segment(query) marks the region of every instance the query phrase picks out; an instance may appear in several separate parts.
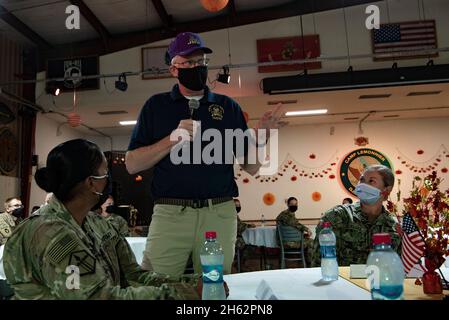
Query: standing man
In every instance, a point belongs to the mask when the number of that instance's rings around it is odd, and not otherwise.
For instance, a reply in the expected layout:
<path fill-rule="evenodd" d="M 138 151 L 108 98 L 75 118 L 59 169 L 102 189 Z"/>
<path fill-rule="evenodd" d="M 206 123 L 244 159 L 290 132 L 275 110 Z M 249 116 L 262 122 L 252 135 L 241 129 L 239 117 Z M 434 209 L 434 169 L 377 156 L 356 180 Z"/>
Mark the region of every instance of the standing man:
<path fill-rule="evenodd" d="M 178 81 L 171 91 L 152 96 L 143 107 L 133 132 L 126 157 L 126 166 L 129 173 L 133 174 L 154 167 L 152 190 L 155 204 L 142 264 L 143 268 L 175 276 L 182 275 L 189 256 L 192 252 L 195 273 L 201 273 L 201 266 L 199 253 L 204 241 L 204 231 L 215 230 L 224 251 L 224 273 L 230 273 L 234 254 L 237 229 L 236 214 L 233 198 L 238 196 L 238 190 L 234 178 L 233 164 L 221 162 L 205 163 L 201 156 L 207 144 L 200 139 L 200 149 L 190 154 L 190 158 L 201 157 L 200 163 L 175 163 L 172 159 L 172 150 L 179 142 L 173 136 L 182 131 L 192 141 L 195 129 L 200 121 L 201 129 L 194 137 L 202 137 L 202 133 L 208 129 L 218 130 L 222 138 L 220 143 L 223 151 L 226 149 L 224 145 L 226 129 L 240 129 L 244 132 L 248 128 L 243 113 L 239 105 L 229 97 L 211 92 L 206 84 L 208 76 L 208 59 L 206 54 L 213 53 L 196 33 L 185 32 L 178 35 L 170 44 L 166 56 L 170 72 Z M 278 129 L 281 115 L 280 104 L 274 111 L 265 112 L 255 129 Z M 262 164 L 258 163 L 243 163 L 242 168 L 252 175 L 257 173 Z M 263 145 L 267 142 L 253 139 L 244 150 L 246 155 L 257 145 Z M 234 148 L 230 148 L 235 156 L 243 156 Z"/>
<path fill-rule="evenodd" d="M 16 226 L 23 218 L 24 208 L 20 199 L 16 197 L 6 199 L 4 206 L 6 211 L 0 214 L 0 246 L 6 243 L 7 239 L 11 236 L 12 232 Z"/>

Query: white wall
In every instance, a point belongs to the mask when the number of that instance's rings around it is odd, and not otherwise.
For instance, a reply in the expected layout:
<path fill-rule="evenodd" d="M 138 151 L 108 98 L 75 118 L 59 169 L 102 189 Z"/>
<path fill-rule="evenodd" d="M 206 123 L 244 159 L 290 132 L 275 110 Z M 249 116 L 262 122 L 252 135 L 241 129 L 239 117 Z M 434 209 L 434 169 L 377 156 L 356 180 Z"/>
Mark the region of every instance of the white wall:
<path fill-rule="evenodd" d="M 46 166 L 46 160 L 49 152 L 57 145 L 68 140 L 79 138 L 83 138 L 83 134 L 71 128 L 67 125 L 60 126 L 60 134 L 58 137 L 57 133 L 60 123 L 48 118 L 44 115 L 38 113 L 36 122 L 35 145 L 35 152 L 39 157 L 39 168 Z M 34 179 L 34 173 L 37 168 L 33 168 L 33 177 L 31 187 L 30 204 L 30 208 L 36 205 L 40 205 L 45 201 L 46 192 L 38 187 Z"/>
<path fill-rule="evenodd" d="M 275 182 L 267 182 L 261 183 L 250 178 L 250 183 L 245 184 L 241 182 L 247 175 L 243 174 L 238 181 L 242 206 L 241 219 L 246 220 L 260 219 L 262 212 L 266 219 L 274 219 L 286 206 L 284 201 L 290 196 L 296 196 L 299 200 L 299 209 L 297 213 L 297 218 L 320 218 L 322 213 L 333 206 L 341 203 L 342 199 L 350 196 L 340 184 L 338 177 L 338 166 L 343 157 L 351 151 L 360 148 L 355 146 L 353 140 L 357 133 L 357 124 L 341 124 L 333 125 L 335 129 L 334 135 L 330 135 L 330 125 L 315 125 L 288 127 L 281 130 L 279 136 L 279 160 L 282 162 L 288 152 L 304 167 L 314 168 L 331 163 L 338 157 L 337 166 L 333 171 L 337 178 L 332 181 L 328 178 L 314 179 L 300 178 L 294 182 L 290 181 L 291 174 L 285 175 Z M 438 152 L 443 144 L 449 154 L 449 117 L 438 119 L 375 121 L 365 123 L 363 127 L 365 135 L 369 137 L 370 144 L 365 148 L 371 148 L 381 152 L 389 158 L 393 165 L 395 170 L 401 170 L 402 174 L 397 176 L 401 181 L 402 198 L 408 195 L 412 185 L 412 180 L 415 174 L 405 167 L 397 157 L 402 156 L 414 161 L 422 166 L 426 166 L 434 162 L 433 156 Z M 438 172 L 444 180 L 442 184 L 442 190 L 446 190 L 449 186 L 449 174 L 444 174 L 439 170 L 444 167 L 449 168 L 449 158 L 443 156 Z M 266 206 L 262 200 L 262 196 L 267 192 L 272 192 L 276 197 L 276 202 L 271 206 Z M 322 196 L 321 202 L 313 202 L 311 195 L 314 191 L 320 192 Z M 392 193 L 392 199 L 396 200 L 397 183 Z M 417 155 L 417 149 L 423 149 L 424 155 Z M 311 153 L 316 155 L 315 161 L 308 158 Z"/>

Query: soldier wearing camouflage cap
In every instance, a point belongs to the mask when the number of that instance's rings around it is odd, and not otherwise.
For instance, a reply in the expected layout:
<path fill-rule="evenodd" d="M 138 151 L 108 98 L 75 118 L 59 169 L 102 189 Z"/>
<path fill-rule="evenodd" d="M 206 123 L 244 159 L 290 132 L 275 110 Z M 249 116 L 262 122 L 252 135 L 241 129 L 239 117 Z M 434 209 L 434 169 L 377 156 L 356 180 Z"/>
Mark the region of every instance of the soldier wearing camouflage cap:
<path fill-rule="evenodd" d="M 401 247 L 401 239 L 396 230 L 397 222 L 394 216 L 384 208 L 383 202 L 387 200 L 388 196 L 391 192 L 394 184 L 394 176 L 392 172 L 388 167 L 381 165 L 373 165 L 366 168 L 361 177 L 359 183 L 355 189 L 355 193 L 359 198 L 360 201 L 352 204 L 339 205 L 325 212 L 319 224 L 316 229 L 316 235 L 313 247 L 312 262 L 312 267 L 320 266 L 321 261 L 319 241 L 318 236 L 322 229 L 322 222 L 327 221 L 331 223 L 332 229 L 336 236 L 336 249 L 337 259 L 339 266 L 348 266 L 351 264 L 365 264 L 369 253 L 372 247 L 371 240 L 374 233 L 389 233 L 391 236 L 393 249 L 400 253 Z"/>
<path fill-rule="evenodd" d="M 19 225 L 6 244 L 4 252 L 4 268 L 7 279 L 15 291 L 15 299 L 198 299 L 197 291 L 191 284 L 151 272 L 143 271 L 136 262 L 134 255 L 124 237 L 104 219 L 100 216 L 90 212 L 100 207 L 108 195 L 109 177 L 106 159 L 99 148 L 93 143 L 80 139 L 75 139 L 59 145 L 50 152 L 47 161 L 47 167 L 38 170 L 35 176 L 37 184 L 48 192 L 54 193 L 48 204 L 39 209 L 35 214 Z"/>

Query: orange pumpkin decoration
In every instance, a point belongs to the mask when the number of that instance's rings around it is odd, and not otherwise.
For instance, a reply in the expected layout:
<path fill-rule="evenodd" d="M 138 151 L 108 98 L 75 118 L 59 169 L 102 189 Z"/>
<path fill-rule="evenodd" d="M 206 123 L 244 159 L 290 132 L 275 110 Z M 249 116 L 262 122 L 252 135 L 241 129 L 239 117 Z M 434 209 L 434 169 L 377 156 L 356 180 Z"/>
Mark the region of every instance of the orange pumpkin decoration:
<path fill-rule="evenodd" d="M 269 206 L 273 205 L 276 199 L 274 194 L 272 193 L 265 193 L 263 197 L 263 202 L 266 203 L 264 204 Z"/>
<path fill-rule="evenodd" d="M 322 196 L 321 197 L 321 193 L 317 192 L 313 192 L 312 195 L 312 200 L 316 202 L 320 201 Z"/>
<path fill-rule="evenodd" d="M 229 0 L 200 0 L 201 3 L 203 7 L 207 10 L 211 12 L 216 12 L 221 10 L 227 6 Z"/>

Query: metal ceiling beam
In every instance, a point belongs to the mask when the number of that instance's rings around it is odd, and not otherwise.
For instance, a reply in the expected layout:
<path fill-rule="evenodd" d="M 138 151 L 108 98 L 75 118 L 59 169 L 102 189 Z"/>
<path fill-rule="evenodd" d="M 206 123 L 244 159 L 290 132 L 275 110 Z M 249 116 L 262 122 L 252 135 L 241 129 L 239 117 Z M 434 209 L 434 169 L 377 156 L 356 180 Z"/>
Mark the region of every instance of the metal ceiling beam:
<path fill-rule="evenodd" d="M 4 20 L 7 23 L 13 28 L 34 43 L 42 50 L 51 50 L 52 46 L 44 39 L 15 16 L 11 13 L 4 7 L 0 5 L 0 19 Z"/>
<path fill-rule="evenodd" d="M 89 55 L 110 53 L 174 37 L 177 33 L 186 31 L 199 32 L 205 32 L 256 23 L 288 17 L 301 15 L 330 10 L 362 4 L 373 3 L 373 0 L 346 0 L 342 1 L 330 0 L 295 0 L 283 5 L 279 5 L 274 7 L 248 11 L 239 11 L 235 18 L 230 21 L 229 14 L 225 14 L 211 18 L 183 23 L 173 24 L 170 29 L 164 28 L 157 28 L 145 31 L 140 31 L 111 37 L 107 52 L 99 45 L 98 40 L 93 40 L 75 43 L 69 47 L 64 45 L 58 46 L 57 50 L 51 50 L 46 52 L 47 58 L 57 58 L 74 56 L 79 55 Z M 41 70 L 46 65 L 42 64 Z"/>
<path fill-rule="evenodd" d="M 153 5 L 157 12 L 164 26 L 164 27 L 169 28 L 172 26 L 173 22 L 172 16 L 168 14 L 161 0 L 152 0 Z"/>
<path fill-rule="evenodd" d="M 233 0 L 229 0 L 228 6 L 229 14 L 230 17 L 232 22 L 234 22 L 237 16 L 237 11 L 235 5 L 235 1 Z"/>
<path fill-rule="evenodd" d="M 96 31 L 100 37 L 105 47 L 107 48 L 111 36 L 106 28 L 98 18 L 84 2 L 83 0 L 70 0 L 70 3 L 74 5 L 78 6 L 79 10 L 82 15 Z"/>

